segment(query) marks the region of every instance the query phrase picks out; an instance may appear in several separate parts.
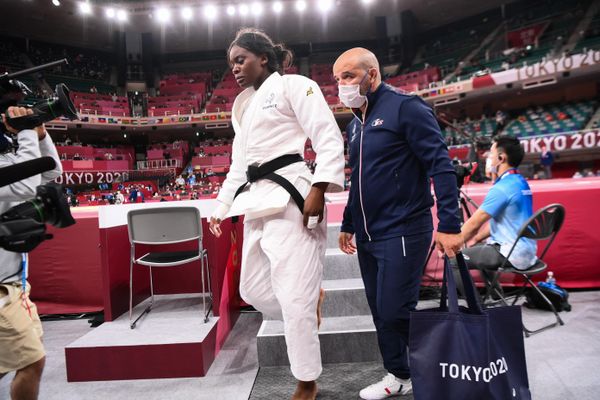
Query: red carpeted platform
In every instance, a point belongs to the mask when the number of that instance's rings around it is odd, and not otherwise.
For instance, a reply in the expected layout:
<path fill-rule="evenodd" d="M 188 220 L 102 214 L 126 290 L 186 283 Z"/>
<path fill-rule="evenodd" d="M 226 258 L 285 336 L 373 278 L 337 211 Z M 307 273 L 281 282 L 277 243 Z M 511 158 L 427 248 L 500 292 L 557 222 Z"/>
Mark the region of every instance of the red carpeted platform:
<path fill-rule="evenodd" d="M 600 178 L 582 178 L 580 179 L 560 179 L 537 181 L 528 181 L 532 190 L 535 210 L 553 203 L 560 203 L 566 208 L 566 218 L 563 226 L 545 258 L 550 270 L 554 272 L 558 283 L 564 288 L 600 288 Z M 332 202 L 328 206 L 328 218 L 330 223 L 341 222 L 344 208 L 347 198 L 347 193 L 331 195 Z M 482 202 L 492 184 L 476 184 L 472 183 L 463 187 L 463 192 L 473 199 L 478 204 Z M 441 281 L 442 268 L 441 264 L 436 257 L 432 257 L 427 268 L 427 273 Z M 434 209 L 434 223 L 438 224 Z"/>
<path fill-rule="evenodd" d="M 86 235 L 71 237 L 70 244 L 75 248 L 87 242 L 99 243 L 99 271 L 101 276 L 100 299 L 106 322 L 83 337 L 67 346 L 65 352 L 68 381 L 86 381 L 204 376 L 228 335 L 239 314 L 239 305 L 237 291 L 239 276 L 239 252 L 242 244 L 236 237 L 241 234 L 242 224 L 223 223 L 223 235 L 219 240 L 208 234 L 206 219 L 202 219 L 204 235 L 203 246 L 208 251 L 214 315 L 208 323 L 204 324 L 200 298 L 202 294 L 200 265 L 198 261 L 181 266 L 154 269 L 154 289 L 158 297 L 152 312 L 139 322 L 135 330 L 130 330 L 127 312 L 129 305 L 129 265 L 130 249 L 127 226 L 127 211 L 142 208 L 192 206 L 198 208 L 202 216 L 210 215 L 215 205 L 215 200 L 136 204 L 103 207 L 98 210 L 98 225 Z M 134 304 L 141 303 L 134 314 L 139 315 L 149 296 L 149 283 L 148 268 L 134 265 Z M 74 286 L 91 284 L 85 275 L 66 268 L 60 272 L 70 278 L 64 281 Z M 162 245 L 161 251 L 191 250 L 198 242 Z M 149 249 L 137 245 L 136 258 Z M 68 235 L 68 230 L 58 231 L 58 235 Z M 73 263 L 62 261 L 61 269 Z"/>

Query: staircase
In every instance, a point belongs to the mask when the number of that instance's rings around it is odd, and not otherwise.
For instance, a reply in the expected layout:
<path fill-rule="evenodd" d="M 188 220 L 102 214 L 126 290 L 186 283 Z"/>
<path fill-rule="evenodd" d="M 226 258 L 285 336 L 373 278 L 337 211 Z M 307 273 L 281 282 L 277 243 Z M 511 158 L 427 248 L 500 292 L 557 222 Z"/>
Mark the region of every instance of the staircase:
<path fill-rule="evenodd" d="M 323 364 L 376 361 L 381 360 L 375 329 L 365 295 L 357 257 L 344 254 L 338 248 L 339 224 L 330 224 L 328 228 L 327 248 L 325 257 L 322 288 L 326 291 L 326 295 L 322 310 L 323 318 L 319 333 L 321 346 L 322 360 Z M 283 321 L 264 320 L 257 336 L 259 367 L 289 365 L 283 331 Z"/>

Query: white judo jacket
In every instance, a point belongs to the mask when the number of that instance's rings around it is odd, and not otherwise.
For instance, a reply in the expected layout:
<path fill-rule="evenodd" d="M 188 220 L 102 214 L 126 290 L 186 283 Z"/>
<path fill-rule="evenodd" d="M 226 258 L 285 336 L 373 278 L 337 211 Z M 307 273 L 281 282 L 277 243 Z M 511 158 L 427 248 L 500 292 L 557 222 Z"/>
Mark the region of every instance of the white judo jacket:
<path fill-rule="evenodd" d="M 252 184 L 234 200 L 235 191 L 247 181 L 246 172 L 249 165 L 259 165 L 286 154 L 299 154 L 303 156 L 306 141 L 309 137 L 316 154 L 316 168 L 313 176 L 305 163 L 294 163 L 275 172 L 290 181 L 299 191 L 306 198 L 312 184 L 323 182 L 329 183 L 327 192 L 338 192 L 343 190 L 345 160 L 342 135 L 333 115 L 326 102 L 318 85 L 313 81 L 301 75 L 282 75 L 274 71 L 256 91 L 252 86 L 239 94 L 235 100 L 232 111 L 232 123 L 235 133 L 232 149 L 232 164 L 218 196 L 219 205 L 213 214 L 215 218 L 223 219 L 231 216 L 244 215 L 246 220 L 263 217 L 283 211 L 290 200 L 290 194 L 283 188 L 277 184 L 268 180 L 260 180 Z"/>

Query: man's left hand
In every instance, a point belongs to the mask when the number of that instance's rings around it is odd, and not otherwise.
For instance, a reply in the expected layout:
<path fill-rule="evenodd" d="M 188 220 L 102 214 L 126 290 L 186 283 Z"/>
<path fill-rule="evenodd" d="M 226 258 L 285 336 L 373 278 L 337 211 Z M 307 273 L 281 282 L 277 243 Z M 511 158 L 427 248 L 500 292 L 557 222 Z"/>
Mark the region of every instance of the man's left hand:
<path fill-rule="evenodd" d="M 455 257 L 456 253 L 460 251 L 464 245 L 463 237 L 461 233 L 452 234 L 437 232 L 435 238 L 436 248 L 441 252 L 451 258 Z"/>

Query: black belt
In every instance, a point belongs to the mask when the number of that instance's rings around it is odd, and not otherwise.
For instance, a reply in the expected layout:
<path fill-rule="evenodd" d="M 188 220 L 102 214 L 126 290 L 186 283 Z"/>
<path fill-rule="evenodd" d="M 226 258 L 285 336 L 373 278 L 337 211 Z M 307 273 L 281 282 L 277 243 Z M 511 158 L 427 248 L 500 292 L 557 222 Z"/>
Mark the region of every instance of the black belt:
<path fill-rule="evenodd" d="M 304 161 L 303 157 L 299 154 L 290 154 L 288 155 L 284 155 L 258 166 L 248 166 L 248 169 L 246 173 L 247 181 L 238 188 L 234 196 L 234 200 L 244 190 L 249 183 L 253 183 L 259 180 L 267 179 L 278 184 L 288 192 L 302 213 L 304 212 L 304 198 L 296 188 L 284 177 L 274 172 L 284 167 L 295 163 Z M 237 222 L 238 217 L 233 217 L 231 221 Z"/>

